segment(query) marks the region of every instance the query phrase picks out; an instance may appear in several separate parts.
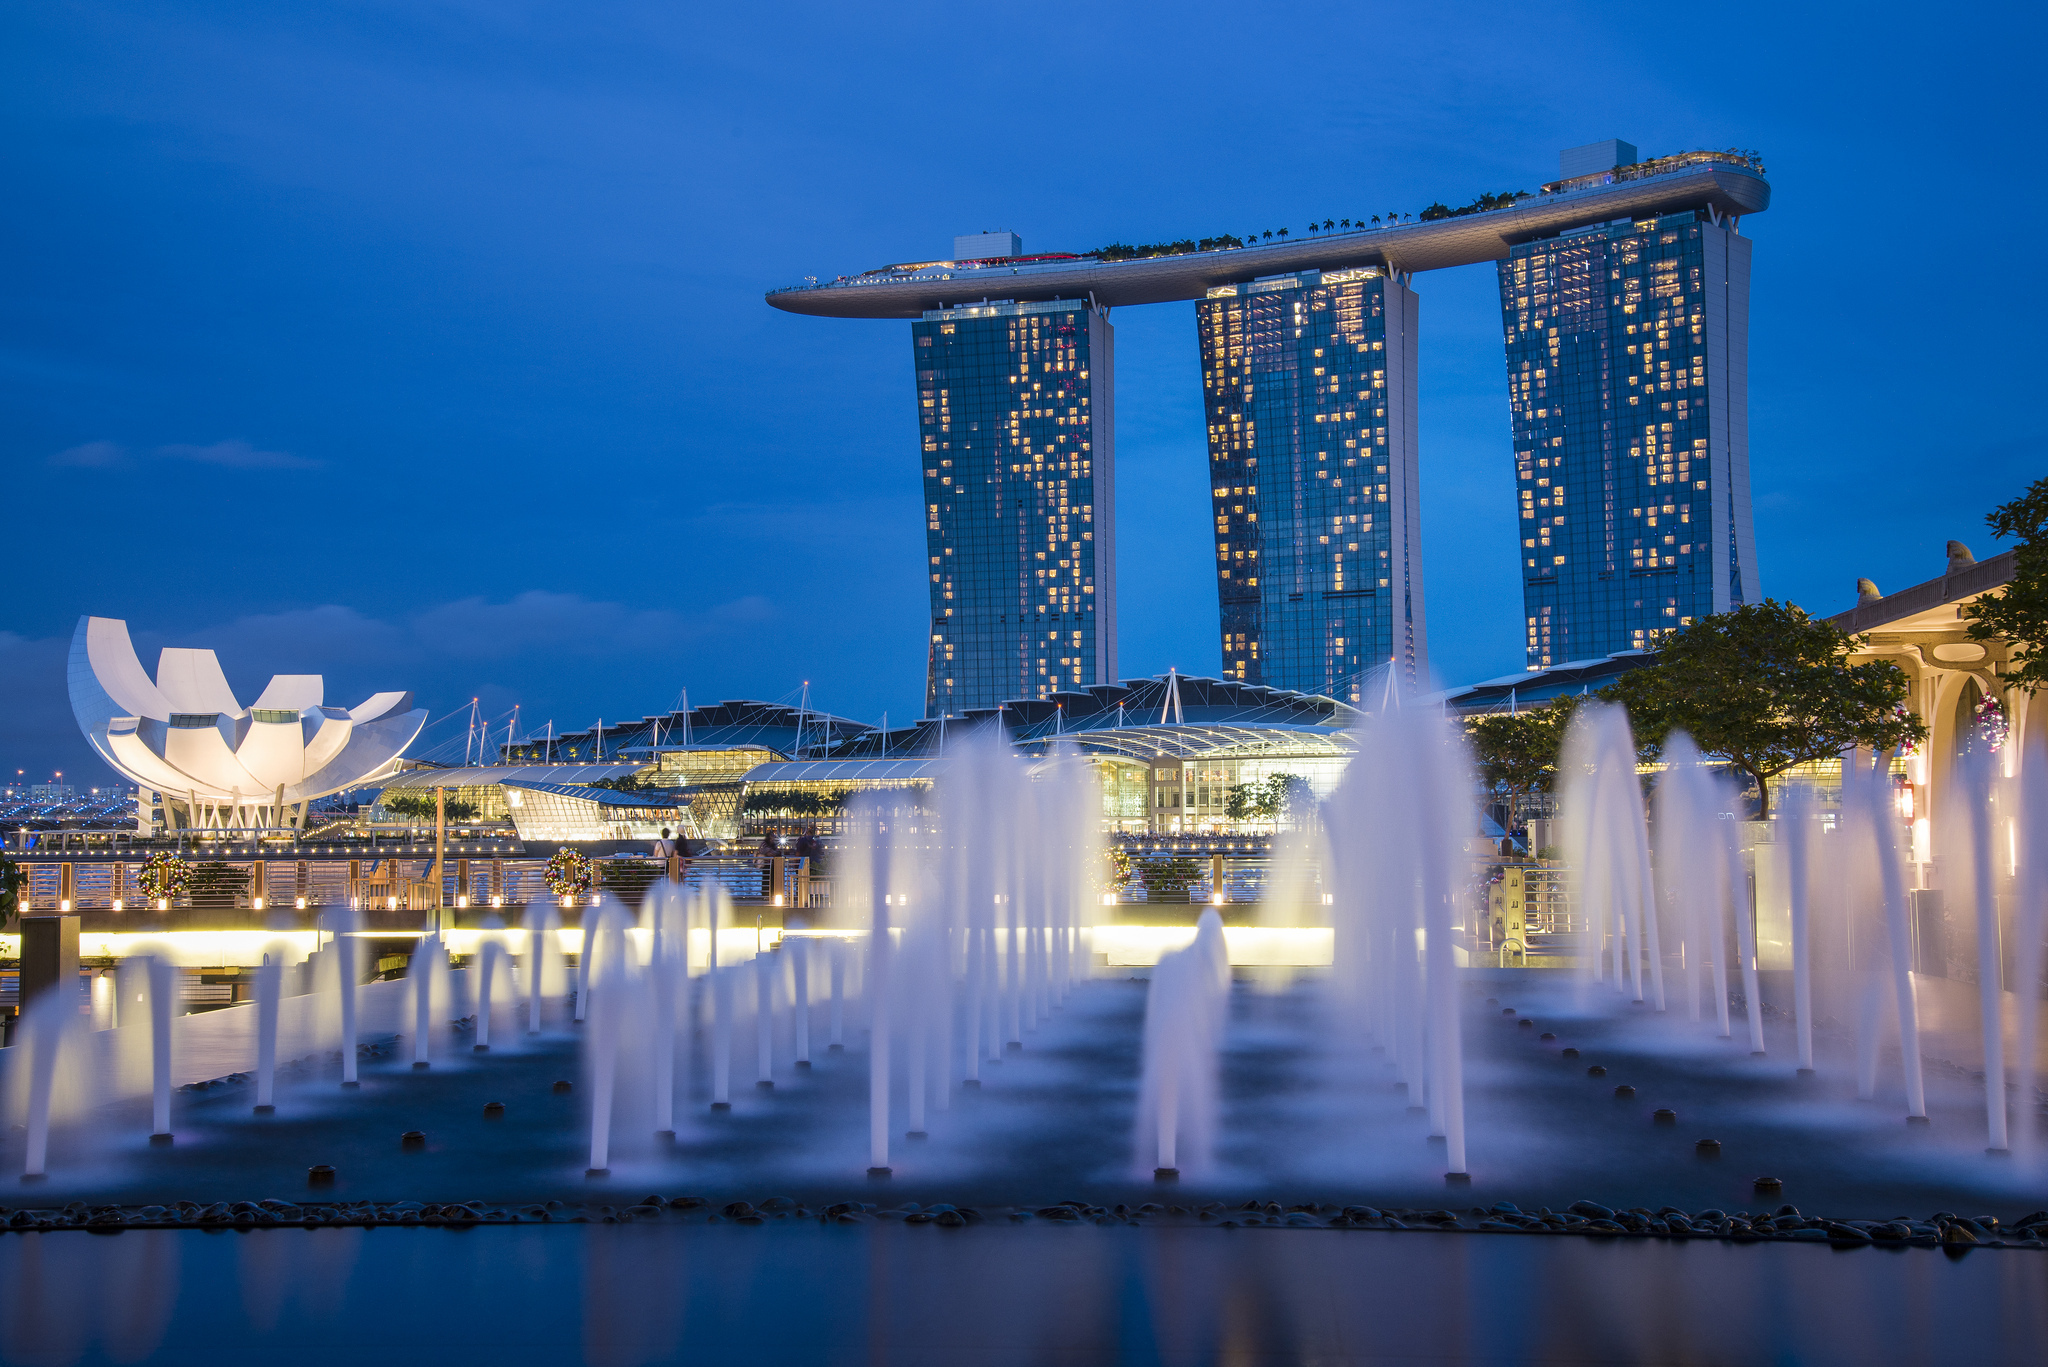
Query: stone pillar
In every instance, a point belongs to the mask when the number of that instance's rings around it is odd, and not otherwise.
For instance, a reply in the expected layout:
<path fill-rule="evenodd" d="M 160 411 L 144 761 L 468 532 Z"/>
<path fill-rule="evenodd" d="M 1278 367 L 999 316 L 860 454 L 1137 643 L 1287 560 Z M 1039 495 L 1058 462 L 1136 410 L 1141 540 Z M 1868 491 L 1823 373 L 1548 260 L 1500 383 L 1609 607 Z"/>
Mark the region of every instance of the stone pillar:
<path fill-rule="evenodd" d="M 1224 881 L 1225 877 L 1225 859 L 1223 854 L 1215 852 L 1212 856 L 1211 883 L 1212 901 L 1223 896 L 1225 891 Z"/>
<path fill-rule="evenodd" d="M 42 993 L 53 990 L 77 991 L 79 958 L 79 917 L 76 913 L 67 915 L 34 915 L 21 917 L 20 1005 L 24 1013 Z"/>
<path fill-rule="evenodd" d="M 74 865 L 68 862 L 60 864 L 59 894 L 60 910 L 75 910 L 75 884 Z"/>

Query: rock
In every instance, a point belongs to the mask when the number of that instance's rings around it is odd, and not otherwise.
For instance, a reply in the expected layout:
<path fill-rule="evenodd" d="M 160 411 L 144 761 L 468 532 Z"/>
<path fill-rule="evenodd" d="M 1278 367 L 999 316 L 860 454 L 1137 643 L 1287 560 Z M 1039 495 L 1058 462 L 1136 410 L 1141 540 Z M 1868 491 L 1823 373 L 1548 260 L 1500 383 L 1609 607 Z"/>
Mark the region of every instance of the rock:
<path fill-rule="evenodd" d="M 1568 1208 L 1569 1212 L 1590 1219 L 1611 1219 L 1615 1213 L 1612 1209 L 1588 1200 L 1582 1200 L 1574 1203 Z"/>
<path fill-rule="evenodd" d="M 1652 1115 L 1653 1123 L 1659 1125 L 1676 1125 L 1678 1118 L 1677 1113 L 1674 1109 L 1666 1108 L 1657 1108 Z"/>
<path fill-rule="evenodd" d="M 791 1198 L 783 1196 L 775 1196 L 767 1199 L 762 1202 L 759 1209 L 764 1211 L 777 1212 L 794 1210 L 797 1203 Z"/>
<path fill-rule="evenodd" d="M 1607 1075 L 1607 1070 L 1604 1066 L 1595 1064 L 1587 1067 L 1587 1076 L 1598 1077 Z"/>
<path fill-rule="evenodd" d="M 1567 1047 L 1560 1052 L 1562 1057 L 1568 1059 L 1576 1059 L 1580 1057 L 1580 1051 L 1575 1047 Z"/>
<path fill-rule="evenodd" d="M 932 1216 L 934 1223 L 946 1228 L 957 1228 L 964 1227 L 969 1223 L 967 1219 L 957 1211 L 949 1209 Z"/>
<path fill-rule="evenodd" d="M 1614 1087 L 1614 1096 L 1618 1099 L 1632 1099 L 1636 1094 L 1636 1090 L 1632 1085 L 1622 1084 Z"/>
<path fill-rule="evenodd" d="M 729 1219 L 737 1219 L 754 1213 L 754 1207 L 746 1201 L 734 1201 L 723 1207 L 721 1213 Z"/>
<path fill-rule="evenodd" d="M 566 1094 L 573 1092 L 573 1083 L 568 1080 L 557 1080 L 552 1085 L 552 1092 L 557 1095 Z"/>
<path fill-rule="evenodd" d="M 1498 1215 L 1503 1214 L 1521 1214 L 1519 1207 L 1509 1202 L 1500 1202 L 1491 1207 L 1490 1213 Z"/>

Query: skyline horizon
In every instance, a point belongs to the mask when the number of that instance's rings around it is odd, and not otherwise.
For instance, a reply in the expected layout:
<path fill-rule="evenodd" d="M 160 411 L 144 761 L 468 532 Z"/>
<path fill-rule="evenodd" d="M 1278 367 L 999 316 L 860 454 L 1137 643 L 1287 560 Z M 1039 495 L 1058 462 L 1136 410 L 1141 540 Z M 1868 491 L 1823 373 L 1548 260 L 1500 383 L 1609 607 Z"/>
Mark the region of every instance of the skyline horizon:
<path fill-rule="evenodd" d="M 444 721 L 469 704 L 567 723 L 692 697 L 781 699 L 812 679 L 831 712 L 869 721 L 916 712 L 924 665 L 915 421 L 901 401 L 910 371 L 895 327 L 832 329 L 767 308 L 761 295 L 798 273 L 894 259 L 896 246 L 1003 223 L 1031 244 L 1143 242 L 1444 202 L 1547 180 L 1559 149 L 1626 137 L 1647 157 L 1722 144 L 1763 150 L 1777 196 L 1753 227 L 1750 454 L 1763 594 L 1825 615 L 1853 605 L 1859 575 L 1892 589 L 1938 576 L 1949 537 L 1995 555 L 1981 519 L 2048 462 L 2030 416 L 2039 348 L 2026 321 L 2046 286 L 2022 268 L 2041 188 L 2024 178 L 2023 40 L 1985 48 L 1962 33 L 1752 8 L 1682 45 L 1624 15 L 1480 5 L 1449 26 L 1412 13 L 1301 5 L 1283 99 L 1218 84 L 1212 33 L 1244 16 L 1208 5 L 1171 26 L 1075 8 L 1111 78 L 1050 100 L 1048 51 L 975 14 L 886 36 L 833 9 L 687 15 L 627 2 L 580 14 L 423 11 L 382 3 L 257 15 L 219 6 L 146 13 L 92 3 L 4 17 L 15 210 L 0 218 L 12 306 L 0 320 L 0 448 L 17 508 L 8 612 L 0 620 L 0 757 L 18 768 L 86 773 L 88 752 L 64 698 L 63 649 L 80 614 L 130 620 L 139 646 L 210 645 L 245 690 L 279 668 L 323 672 L 338 693 L 397 683 Z M 1510 417 L 1494 271 L 1458 266 L 1420 279 L 1420 494 L 1432 661 L 1442 685 L 1502 677 L 1522 666 Z M 1119 674 L 1221 675 L 1197 527 L 1209 509 L 1194 304 L 1117 309 Z M 1031 90 L 1028 120 L 931 119 L 931 71 L 970 70 L 987 90 Z M 1922 213 L 1871 198 L 1910 166 L 1952 188 Z M 1403 52 L 1361 83 L 1357 48 Z"/>

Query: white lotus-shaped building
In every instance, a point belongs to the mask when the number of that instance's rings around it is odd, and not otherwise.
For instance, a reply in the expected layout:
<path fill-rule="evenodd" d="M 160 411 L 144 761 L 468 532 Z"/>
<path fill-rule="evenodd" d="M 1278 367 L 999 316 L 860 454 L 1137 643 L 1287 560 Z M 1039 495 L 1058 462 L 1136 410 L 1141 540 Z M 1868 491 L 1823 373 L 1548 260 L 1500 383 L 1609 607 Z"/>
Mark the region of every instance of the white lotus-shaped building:
<path fill-rule="evenodd" d="M 321 675 L 276 675 L 249 708 L 236 701 L 213 650 L 166 648 L 161 653 L 154 681 L 144 672 L 123 620 L 81 616 L 71 646 L 68 669 L 70 701 L 85 737 L 108 764 L 144 789 L 140 809 L 146 822 L 151 791 L 162 794 L 170 818 L 197 827 L 303 824 L 305 802 L 387 776 L 422 729 L 428 713 L 412 707 L 411 692 L 380 692 L 350 710 L 324 705 Z"/>

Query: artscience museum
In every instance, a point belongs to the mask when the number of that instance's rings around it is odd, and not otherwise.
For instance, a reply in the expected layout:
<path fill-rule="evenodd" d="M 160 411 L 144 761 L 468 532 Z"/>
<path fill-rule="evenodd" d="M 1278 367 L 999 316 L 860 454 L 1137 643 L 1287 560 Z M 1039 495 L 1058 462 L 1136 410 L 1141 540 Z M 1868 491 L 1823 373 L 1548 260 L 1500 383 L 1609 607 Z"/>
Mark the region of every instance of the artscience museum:
<path fill-rule="evenodd" d="M 160 795 L 167 826 L 192 829 L 302 826 L 310 801 L 389 775 L 428 719 L 408 692 L 380 692 L 350 709 L 326 705 L 320 675 L 276 675 L 247 708 L 237 700 L 212 649 L 166 648 L 161 652 L 154 679 L 141 666 L 125 621 L 87 616 L 77 623 L 69 657 L 68 684 L 74 714 L 89 743 L 109 765 L 139 786 L 138 810 L 146 814 Z"/>

